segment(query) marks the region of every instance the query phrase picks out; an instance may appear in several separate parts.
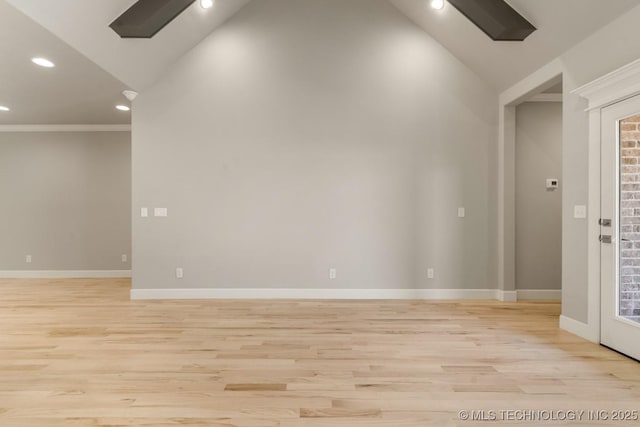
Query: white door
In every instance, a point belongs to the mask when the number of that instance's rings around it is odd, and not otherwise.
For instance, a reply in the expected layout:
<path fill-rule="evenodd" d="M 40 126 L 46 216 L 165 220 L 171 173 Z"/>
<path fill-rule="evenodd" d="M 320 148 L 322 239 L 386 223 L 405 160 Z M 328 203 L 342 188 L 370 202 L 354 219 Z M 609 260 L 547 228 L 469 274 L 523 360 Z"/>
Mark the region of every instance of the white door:
<path fill-rule="evenodd" d="M 624 354 L 640 360 L 640 95 L 613 105 L 602 110 L 601 220 L 601 343 Z"/>

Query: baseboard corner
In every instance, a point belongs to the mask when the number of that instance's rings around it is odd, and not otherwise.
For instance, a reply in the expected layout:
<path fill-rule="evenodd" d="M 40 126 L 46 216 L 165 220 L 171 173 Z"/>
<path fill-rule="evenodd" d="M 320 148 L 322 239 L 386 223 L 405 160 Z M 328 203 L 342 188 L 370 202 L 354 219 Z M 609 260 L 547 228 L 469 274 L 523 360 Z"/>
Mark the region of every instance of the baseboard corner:
<path fill-rule="evenodd" d="M 595 343 L 599 343 L 600 339 L 599 332 L 599 328 L 593 325 L 581 322 L 563 315 L 560 316 L 559 325 L 560 329 L 564 330 L 587 340 Z"/>

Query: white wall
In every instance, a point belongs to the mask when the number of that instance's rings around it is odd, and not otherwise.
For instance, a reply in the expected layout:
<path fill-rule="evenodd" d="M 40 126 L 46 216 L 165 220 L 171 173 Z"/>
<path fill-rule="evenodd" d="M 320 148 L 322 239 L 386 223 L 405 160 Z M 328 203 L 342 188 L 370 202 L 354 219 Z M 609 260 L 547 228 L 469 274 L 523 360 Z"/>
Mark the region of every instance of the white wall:
<path fill-rule="evenodd" d="M 130 132 L 0 132 L 0 198 L 2 205 L 0 212 L 0 275 L 7 271 L 40 270 L 129 270 L 131 263 L 121 261 L 122 253 L 130 257 L 131 225 L 131 157 Z M 26 263 L 26 254 L 32 255 L 32 263 Z"/>
<path fill-rule="evenodd" d="M 133 122 L 133 200 L 135 213 L 142 207 L 168 207 L 168 218 L 133 218 L 134 288 L 495 288 L 495 149 L 497 93 L 385 0 L 301 2 L 296 0 L 266 0 L 252 3 L 181 59 L 157 85 L 142 93 L 135 103 Z M 185 279 L 176 280 L 174 270 L 178 266 L 185 268 Z M 330 282 L 327 273 L 332 266 L 338 269 L 338 279 Z M 427 279 L 426 268 L 435 267 L 436 279 Z M 466 207 L 466 219 L 457 218 L 457 207 Z"/>
<path fill-rule="evenodd" d="M 516 289 L 561 289 L 562 267 L 562 183 L 558 189 L 549 192 L 546 187 L 546 179 L 555 178 L 559 180 L 562 176 L 562 104 L 555 102 L 526 102 L 518 106 L 516 112 Z"/>

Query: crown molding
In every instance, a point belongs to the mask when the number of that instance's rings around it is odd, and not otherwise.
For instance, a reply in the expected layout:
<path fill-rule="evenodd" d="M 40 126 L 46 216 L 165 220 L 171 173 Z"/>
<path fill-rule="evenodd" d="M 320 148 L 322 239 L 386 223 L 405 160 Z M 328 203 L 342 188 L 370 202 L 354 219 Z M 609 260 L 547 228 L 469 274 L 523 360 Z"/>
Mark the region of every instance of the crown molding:
<path fill-rule="evenodd" d="M 588 111 L 605 107 L 634 96 L 640 94 L 640 58 L 614 71 L 580 87 L 571 92 L 588 100 Z"/>
<path fill-rule="evenodd" d="M 29 125 L 0 125 L 0 132 L 131 132 L 131 124 L 101 125 L 62 125 L 40 124 L 31 124 Z"/>

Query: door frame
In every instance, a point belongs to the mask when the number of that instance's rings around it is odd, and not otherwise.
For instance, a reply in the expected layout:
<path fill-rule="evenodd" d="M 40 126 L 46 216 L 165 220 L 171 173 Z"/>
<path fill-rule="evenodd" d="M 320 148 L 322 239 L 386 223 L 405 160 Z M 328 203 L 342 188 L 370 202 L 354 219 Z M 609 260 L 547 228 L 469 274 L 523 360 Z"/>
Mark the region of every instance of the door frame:
<path fill-rule="evenodd" d="M 611 226 L 601 228 L 601 234 L 609 234 L 613 237 L 611 243 L 601 244 L 601 314 L 600 343 L 630 357 L 640 359 L 640 347 L 637 341 L 630 338 L 640 336 L 640 323 L 630 319 L 621 314 L 621 307 L 622 269 L 627 266 L 622 264 L 623 256 L 622 239 L 625 233 L 622 229 L 623 224 L 622 203 L 627 199 L 623 197 L 623 185 L 632 181 L 624 181 L 622 176 L 625 165 L 621 160 L 624 153 L 622 124 L 628 119 L 637 117 L 640 111 L 640 95 L 614 104 L 602 110 L 602 128 L 601 172 L 602 176 L 601 213 L 603 218 L 611 218 Z"/>
<path fill-rule="evenodd" d="M 515 240 L 516 236 L 515 219 L 515 172 L 516 157 L 515 153 L 516 145 L 516 106 L 528 100 L 533 96 L 552 87 L 563 80 L 564 67 L 559 59 L 551 62 L 514 86 L 500 94 L 499 99 L 498 144 L 498 181 L 497 234 L 497 267 L 498 299 L 502 301 L 516 301 L 517 297 L 515 273 Z"/>
<path fill-rule="evenodd" d="M 571 93 L 586 99 L 588 103 L 586 110 L 589 124 L 588 133 L 588 152 L 589 156 L 588 173 L 588 324 L 577 322 L 567 325 L 569 330 L 591 341 L 599 343 L 601 335 L 601 291 L 600 244 L 599 240 L 600 230 L 599 226 L 601 189 L 600 181 L 601 177 L 601 134 L 602 110 L 607 107 L 640 94 L 640 58 L 618 69 L 572 91 Z"/>

